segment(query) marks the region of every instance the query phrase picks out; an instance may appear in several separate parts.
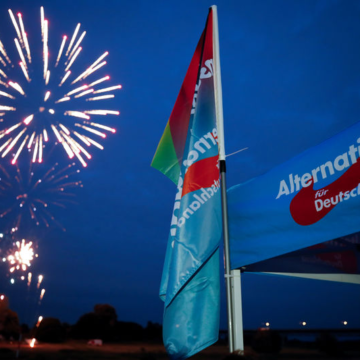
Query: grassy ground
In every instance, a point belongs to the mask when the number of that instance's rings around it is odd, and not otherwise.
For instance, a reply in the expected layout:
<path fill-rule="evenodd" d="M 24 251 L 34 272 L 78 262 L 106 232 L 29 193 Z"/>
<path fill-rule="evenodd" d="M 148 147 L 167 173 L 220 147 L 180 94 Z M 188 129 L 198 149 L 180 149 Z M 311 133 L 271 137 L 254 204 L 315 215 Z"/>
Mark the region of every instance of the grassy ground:
<path fill-rule="evenodd" d="M 32 348 L 23 343 L 19 349 L 18 344 L 0 343 L 0 359 L 14 359 L 45 360 L 150 360 L 163 360 L 168 359 L 164 347 L 159 344 L 105 344 L 100 347 L 93 347 L 89 346 L 84 342 L 67 342 L 63 344 L 39 344 Z M 254 354 L 249 347 L 246 352 L 253 356 L 254 360 L 277 360 L 328 359 L 330 358 L 316 350 L 311 349 L 289 348 L 284 348 L 277 357 Z M 193 356 L 191 360 L 223 360 L 228 353 L 228 348 L 224 345 L 214 345 L 200 353 Z M 351 360 L 360 360 L 360 348 L 359 351 L 347 352 L 341 355 L 331 358 Z"/>

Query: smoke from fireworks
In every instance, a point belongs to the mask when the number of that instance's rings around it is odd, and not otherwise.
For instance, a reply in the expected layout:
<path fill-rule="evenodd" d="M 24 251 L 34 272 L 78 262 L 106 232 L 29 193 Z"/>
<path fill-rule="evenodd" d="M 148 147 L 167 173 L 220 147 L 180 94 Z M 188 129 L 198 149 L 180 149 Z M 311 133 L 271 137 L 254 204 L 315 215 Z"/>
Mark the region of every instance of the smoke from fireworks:
<path fill-rule="evenodd" d="M 101 72 L 106 64 L 107 51 L 100 56 L 83 71 L 76 66 L 76 61 L 81 55 L 83 49 L 81 45 L 86 34 L 85 30 L 79 36 L 81 24 L 77 25 L 69 43 L 67 36 L 63 36 L 56 59 L 50 55 L 49 46 L 49 23 L 44 14 L 44 7 L 40 8 L 40 22 L 42 46 L 42 70 L 36 73 L 27 34 L 21 13 L 17 14 L 17 19 L 10 9 L 9 14 L 16 33 L 14 42 L 19 62 L 14 64 L 0 39 L 0 121 L 4 122 L 0 133 L 0 154 L 3 158 L 13 153 L 12 164 L 16 163 L 19 156 L 27 149 L 31 154 L 31 162 L 43 162 L 43 150 L 48 142 L 61 145 L 69 158 L 77 158 L 83 166 L 87 166 L 85 159 L 91 159 L 90 151 L 93 147 L 104 149 L 97 139 L 106 138 L 106 132 L 115 133 L 115 129 L 92 119 L 95 117 L 100 118 L 107 115 L 119 115 L 119 110 L 107 109 L 95 105 L 115 97 L 113 92 L 121 88 L 121 85 L 106 85 L 110 80 L 110 76 L 96 75 Z M 13 66 L 15 71 L 20 73 L 24 81 L 20 82 L 12 80 L 20 76 L 12 76 Z"/>

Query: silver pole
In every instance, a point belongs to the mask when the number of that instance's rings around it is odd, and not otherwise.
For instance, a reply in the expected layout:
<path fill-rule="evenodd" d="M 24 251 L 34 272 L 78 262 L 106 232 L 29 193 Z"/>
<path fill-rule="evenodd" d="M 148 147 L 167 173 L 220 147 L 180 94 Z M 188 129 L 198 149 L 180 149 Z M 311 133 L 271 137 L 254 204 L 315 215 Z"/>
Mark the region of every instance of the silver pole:
<path fill-rule="evenodd" d="M 223 112 L 222 92 L 220 62 L 219 37 L 217 8 L 215 5 L 211 7 L 213 12 L 213 42 L 214 54 L 213 58 L 214 64 L 214 83 L 217 127 L 218 131 L 219 154 L 221 183 L 222 207 L 224 250 L 225 276 L 226 282 L 227 304 L 229 348 L 230 352 L 237 350 L 244 351 L 243 341 L 241 293 L 240 272 L 236 270 L 230 271 L 230 261 L 229 238 L 226 184 L 225 142 L 224 135 Z"/>
<path fill-rule="evenodd" d="M 233 310 L 231 285 L 230 262 L 229 242 L 228 221 L 227 206 L 226 183 L 226 169 L 225 160 L 221 160 L 220 163 L 221 187 L 222 203 L 222 213 L 223 229 L 224 251 L 225 275 L 226 284 L 227 302 L 228 327 L 229 349 L 231 354 L 234 350 L 234 345 L 233 322 Z"/>
<path fill-rule="evenodd" d="M 228 329 L 229 349 L 231 354 L 233 351 L 233 326 L 231 285 L 230 270 L 229 244 L 227 214 L 226 180 L 225 149 L 225 145 L 223 119 L 223 113 L 222 92 L 220 62 L 219 38 L 217 8 L 215 5 L 211 7 L 213 14 L 213 48 L 214 56 L 213 54 L 214 68 L 214 89 L 215 95 L 216 117 L 218 135 L 219 155 L 221 184 L 222 206 L 223 235 L 224 243 L 224 253 L 225 273 L 227 300 Z"/>

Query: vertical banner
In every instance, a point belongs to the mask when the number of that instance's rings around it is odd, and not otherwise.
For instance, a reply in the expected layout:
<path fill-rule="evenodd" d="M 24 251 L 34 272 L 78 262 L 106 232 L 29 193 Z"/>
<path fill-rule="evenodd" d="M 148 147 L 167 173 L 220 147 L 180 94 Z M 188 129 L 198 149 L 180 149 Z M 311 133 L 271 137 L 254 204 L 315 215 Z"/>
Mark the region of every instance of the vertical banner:
<path fill-rule="evenodd" d="M 218 159 L 218 147 L 214 93 L 213 40 L 213 29 L 212 10 L 210 10 L 205 29 L 198 44 L 168 123 L 153 160 L 152 165 L 177 183 L 177 189 L 160 290 L 160 295 L 165 303 L 163 326 L 163 336 L 166 349 L 172 359 L 185 359 L 217 341 L 219 328 L 219 304 L 220 300 L 219 279 L 219 253 L 218 248 L 222 233 L 221 212 L 221 198 Z"/>

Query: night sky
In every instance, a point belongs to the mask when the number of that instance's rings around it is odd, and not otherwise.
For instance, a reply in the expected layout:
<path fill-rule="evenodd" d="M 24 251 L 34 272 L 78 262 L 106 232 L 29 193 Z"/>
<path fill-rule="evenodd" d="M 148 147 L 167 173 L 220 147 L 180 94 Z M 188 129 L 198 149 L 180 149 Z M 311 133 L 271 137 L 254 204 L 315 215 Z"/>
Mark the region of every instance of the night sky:
<path fill-rule="evenodd" d="M 137 322 L 143 326 L 149 321 L 162 323 L 163 305 L 158 295 L 175 191 L 174 183 L 149 166 L 171 111 L 202 30 L 212 1 L 95 1 L 89 0 L 37 1 L 1 1 L 0 5 L 0 38 L 7 48 L 14 48 L 13 40 L 15 33 L 7 11 L 22 12 L 30 43 L 40 44 L 40 6 L 44 6 L 49 25 L 50 58 L 54 61 L 63 35 L 71 36 L 78 22 L 87 33 L 83 41 L 83 51 L 77 61 L 83 70 L 106 50 L 110 52 L 103 75 L 110 74 L 114 84 L 122 84 L 110 106 L 120 110 L 120 116 L 104 121 L 116 127 L 117 133 L 109 136 L 103 143 L 106 149 L 92 151 L 93 158 L 79 176 L 85 187 L 76 191 L 76 203 L 56 211 L 57 219 L 66 227 L 66 233 L 54 225 L 47 230 L 29 226 L 25 231 L 38 236 L 38 257 L 31 268 L 33 272 L 44 274 L 45 296 L 40 306 L 30 311 L 37 298 L 35 292 L 22 296 L 23 287 L 17 283 L 10 286 L 6 268 L 1 267 L 2 275 L 1 287 L 10 293 L 10 307 L 19 313 L 21 322 L 34 322 L 36 315 L 56 317 L 71 324 L 99 303 L 108 303 L 116 308 L 119 320 Z M 218 5 L 226 148 L 228 154 L 248 146 L 246 151 L 227 158 L 227 181 L 229 187 L 259 175 L 360 120 L 360 1 L 311 0 L 285 1 L 250 1 L 221 1 Z M 298 328 L 301 321 L 306 321 L 309 327 L 338 328 L 345 319 L 349 327 L 360 328 L 360 286 L 245 274 L 242 281 L 244 321 L 244 328 L 256 328 L 269 321 L 274 328 Z M 49 165 L 56 161 L 67 163 L 65 155 L 56 155 L 44 160 Z M 221 327 L 226 328 L 225 294 L 223 298 Z M 34 52 L 33 57 L 42 57 Z"/>

